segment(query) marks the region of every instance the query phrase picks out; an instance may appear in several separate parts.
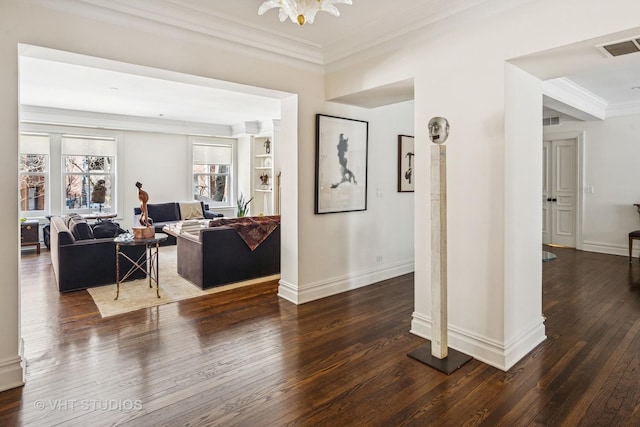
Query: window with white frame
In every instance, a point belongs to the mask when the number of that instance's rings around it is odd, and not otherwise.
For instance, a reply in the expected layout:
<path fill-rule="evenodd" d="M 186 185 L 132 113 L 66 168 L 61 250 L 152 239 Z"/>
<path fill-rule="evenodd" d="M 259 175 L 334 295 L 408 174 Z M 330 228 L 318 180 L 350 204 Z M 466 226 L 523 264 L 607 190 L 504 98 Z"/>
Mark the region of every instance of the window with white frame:
<path fill-rule="evenodd" d="M 215 142 L 206 143 L 199 140 L 193 142 L 193 161 L 192 178 L 194 199 L 203 201 L 212 207 L 217 206 L 230 206 L 231 202 L 232 183 L 233 175 L 233 140 L 228 140 L 216 139 Z"/>
<path fill-rule="evenodd" d="M 63 135 L 61 140 L 62 158 L 62 194 L 64 198 L 63 212 L 89 212 L 102 209 L 115 210 L 116 202 L 116 159 L 117 147 L 115 138 Z M 96 186 L 104 190 L 96 191 Z"/>
<path fill-rule="evenodd" d="M 27 217 L 42 216 L 48 214 L 49 210 L 49 188 L 50 142 L 49 135 L 43 134 L 20 134 L 19 182 L 20 216 Z"/>

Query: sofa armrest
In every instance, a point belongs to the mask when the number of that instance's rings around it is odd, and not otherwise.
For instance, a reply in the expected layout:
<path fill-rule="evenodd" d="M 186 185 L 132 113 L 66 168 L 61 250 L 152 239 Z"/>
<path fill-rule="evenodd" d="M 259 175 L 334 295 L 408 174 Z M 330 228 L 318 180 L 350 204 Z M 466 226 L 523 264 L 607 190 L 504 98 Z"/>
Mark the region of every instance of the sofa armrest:
<path fill-rule="evenodd" d="M 188 233 L 182 233 L 177 236 L 177 270 L 178 274 L 201 288 L 203 287 L 203 280 L 202 245 L 199 241 L 198 236 L 192 235 Z"/>

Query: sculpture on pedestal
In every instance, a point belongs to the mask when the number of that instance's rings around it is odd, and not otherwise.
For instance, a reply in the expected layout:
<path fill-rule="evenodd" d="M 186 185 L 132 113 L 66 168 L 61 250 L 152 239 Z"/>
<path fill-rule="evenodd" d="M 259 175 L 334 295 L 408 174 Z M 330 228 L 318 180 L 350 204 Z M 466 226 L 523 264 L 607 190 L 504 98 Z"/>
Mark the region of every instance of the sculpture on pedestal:
<path fill-rule="evenodd" d="M 141 206 L 140 224 L 149 227 L 149 220 L 147 207 L 147 203 L 149 199 L 148 193 L 142 189 L 142 183 L 136 182 L 135 186 L 138 188 L 138 198 L 141 202 Z"/>
<path fill-rule="evenodd" d="M 134 226 L 132 227 L 134 238 L 139 239 L 147 239 L 155 237 L 155 232 L 154 228 L 150 225 L 150 221 L 148 213 L 147 204 L 149 197 L 147 192 L 142 189 L 142 183 L 136 181 L 135 185 L 138 189 L 138 199 L 140 200 L 141 206 L 140 207 L 141 213 L 139 221 L 141 226 Z"/>
<path fill-rule="evenodd" d="M 430 140 L 435 144 L 431 148 L 431 274 L 431 342 L 409 353 L 409 356 L 447 374 L 451 373 L 472 358 L 448 347 L 447 288 L 447 202 L 446 173 L 446 147 L 444 143 L 449 135 L 449 124 L 446 118 L 440 117 L 434 117 L 429 121 L 428 126 Z"/>

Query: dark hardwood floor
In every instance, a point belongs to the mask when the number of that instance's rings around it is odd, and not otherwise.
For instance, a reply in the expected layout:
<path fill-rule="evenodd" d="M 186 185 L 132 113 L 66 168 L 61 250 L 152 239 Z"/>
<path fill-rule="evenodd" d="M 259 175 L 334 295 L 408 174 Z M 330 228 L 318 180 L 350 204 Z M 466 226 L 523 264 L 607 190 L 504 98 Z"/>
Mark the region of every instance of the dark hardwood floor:
<path fill-rule="evenodd" d="M 640 423 L 640 267 L 637 258 L 630 267 L 626 258 L 553 248 L 559 258 L 543 264 L 543 297 L 548 339 L 506 373 L 473 359 L 449 377 L 406 356 L 425 341 L 409 333 L 413 305 L 412 274 L 361 289 L 298 306 L 278 298 L 275 281 L 113 317 L 102 320 L 87 291 L 59 295 L 53 278 L 46 249 L 40 254 L 22 252 L 22 326 L 27 364 L 27 385 L 0 394 L 0 426 L 87 426 L 91 425 L 174 426 L 186 425 L 293 426 L 461 426 L 466 425 L 503 426 L 636 426 Z"/>

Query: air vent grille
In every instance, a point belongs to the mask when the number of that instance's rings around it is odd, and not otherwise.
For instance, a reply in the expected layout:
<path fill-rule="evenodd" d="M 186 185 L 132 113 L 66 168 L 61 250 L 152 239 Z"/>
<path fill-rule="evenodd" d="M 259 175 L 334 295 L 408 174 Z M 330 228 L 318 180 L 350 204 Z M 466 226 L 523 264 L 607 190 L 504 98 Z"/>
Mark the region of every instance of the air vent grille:
<path fill-rule="evenodd" d="M 623 40 L 597 46 L 600 50 L 604 52 L 606 56 L 610 57 L 614 57 L 633 53 L 640 52 L 640 37 L 635 37 L 627 40 Z"/>
<path fill-rule="evenodd" d="M 543 118 L 543 126 L 556 125 L 560 124 L 560 117 L 551 117 L 547 118 Z"/>

